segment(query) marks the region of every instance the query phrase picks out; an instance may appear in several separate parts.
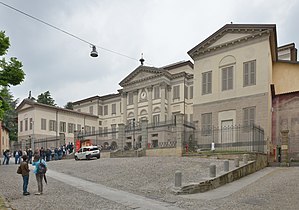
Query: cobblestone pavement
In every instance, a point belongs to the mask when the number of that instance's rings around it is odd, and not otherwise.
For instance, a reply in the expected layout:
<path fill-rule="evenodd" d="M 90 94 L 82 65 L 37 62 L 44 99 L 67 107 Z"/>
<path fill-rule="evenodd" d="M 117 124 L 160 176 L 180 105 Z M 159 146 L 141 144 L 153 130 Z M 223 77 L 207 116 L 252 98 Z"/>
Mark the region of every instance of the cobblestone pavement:
<path fill-rule="evenodd" d="M 48 162 L 49 168 L 54 171 L 61 172 L 68 175 L 116 189 L 124 191 L 162 202 L 171 204 L 183 209 L 256 209 L 297 209 L 297 200 L 299 196 L 299 190 L 297 186 L 299 182 L 299 168 L 276 168 L 272 170 L 266 175 L 262 177 L 242 188 L 222 198 L 216 198 L 203 199 L 199 196 L 194 195 L 190 196 L 181 196 L 173 195 L 170 191 L 174 184 L 174 173 L 178 170 L 182 171 L 183 177 L 183 183 L 197 182 L 208 177 L 210 163 L 215 163 L 219 171 L 223 170 L 223 161 L 214 159 L 186 158 L 188 157 L 178 158 L 173 157 L 153 158 L 141 157 L 143 158 L 121 158 L 109 159 L 102 158 L 98 160 L 84 161 L 65 160 Z M 52 178 L 48 176 L 48 185 L 45 186 L 44 195 L 40 196 L 33 195 L 37 188 L 35 177 L 30 173 L 29 191 L 33 194 L 25 197 L 22 194 L 22 179 L 20 175 L 16 174 L 17 166 L 13 164 L 8 166 L 0 165 L 0 194 L 10 205 L 12 209 L 22 210 L 25 209 L 37 209 L 41 208 L 46 209 L 119 209 L 124 210 L 132 208 L 113 201 L 113 198 L 107 199 L 101 197 L 95 194 L 81 190 Z"/>

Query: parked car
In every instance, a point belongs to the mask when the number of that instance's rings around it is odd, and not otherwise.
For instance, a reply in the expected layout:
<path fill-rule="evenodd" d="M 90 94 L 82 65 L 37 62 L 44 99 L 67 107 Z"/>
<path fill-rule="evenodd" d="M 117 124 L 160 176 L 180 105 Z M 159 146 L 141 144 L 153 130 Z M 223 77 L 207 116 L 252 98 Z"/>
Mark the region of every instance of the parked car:
<path fill-rule="evenodd" d="M 98 147 L 96 146 L 86 146 L 82 147 L 76 152 L 74 156 L 75 160 L 88 159 L 95 158 L 99 159 L 100 157 L 100 151 Z"/>

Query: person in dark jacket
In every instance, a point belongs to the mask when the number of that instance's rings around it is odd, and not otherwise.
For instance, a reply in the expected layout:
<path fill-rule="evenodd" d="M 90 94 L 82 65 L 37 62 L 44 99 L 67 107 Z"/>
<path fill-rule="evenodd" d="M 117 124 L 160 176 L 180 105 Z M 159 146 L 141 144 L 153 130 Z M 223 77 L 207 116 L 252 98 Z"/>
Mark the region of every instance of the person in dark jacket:
<path fill-rule="evenodd" d="M 30 195 L 30 193 L 28 191 L 29 175 L 30 170 L 29 169 L 28 163 L 28 159 L 27 155 L 23 155 L 22 158 L 23 160 L 20 165 L 22 177 L 23 179 L 23 195 L 28 196 L 26 195 Z"/>

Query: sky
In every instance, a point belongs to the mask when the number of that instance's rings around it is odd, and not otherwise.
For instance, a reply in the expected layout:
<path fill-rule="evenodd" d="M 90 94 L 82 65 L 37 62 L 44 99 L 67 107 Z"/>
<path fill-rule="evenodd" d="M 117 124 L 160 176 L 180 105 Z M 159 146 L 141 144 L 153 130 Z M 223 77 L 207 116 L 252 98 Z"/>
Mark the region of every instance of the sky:
<path fill-rule="evenodd" d="M 0 1 L 76 36 L 88 42 L 84 42 L 39 22 L 0 4 L 0 28 L 10 39 L 10 48 L 5 58 L 16 57 L 22 62 L 24 71 L 26 75 L 24 82 L 17 86 L 11 87 L 11 92 L 20 102 L 29 96 L 29 90 L 36 99 L 39 94 L 49 91 L 58 106 L 62 107 L 71 102 L 98 95 L 99 96 L 116 93 L 121 89 L 119 83 L 140 65 L 139 61 L 142 52 L 147 66 L 160 67 L 185 60 L 193 60 L 186 53 L 223 26 L 232 22 L 236 24 L 276 24 L 278 43 L 278 47 L 292 42 L 299 46 L 299 0 L 293 0 L 284 1 L 278 0 L 211 0 L 207 1 L 199 0 L 65 0 L 0 0 Z M 96 45 L 99 56 L 95 58 L 90 56 L 91 47 L 89 43 Z"/>

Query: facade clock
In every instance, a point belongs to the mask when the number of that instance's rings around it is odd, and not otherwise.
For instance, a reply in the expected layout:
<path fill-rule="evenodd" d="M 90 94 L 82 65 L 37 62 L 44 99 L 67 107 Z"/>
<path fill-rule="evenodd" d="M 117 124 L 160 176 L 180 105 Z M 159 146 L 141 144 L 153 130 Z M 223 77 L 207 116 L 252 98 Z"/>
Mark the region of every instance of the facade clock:
<path fill-rule="evenodd" d="M 140 95 L 140 98 L 144 100 L 145 98 L 146 100 L 147 95 L 146 91 L 143 90 Z"/>

